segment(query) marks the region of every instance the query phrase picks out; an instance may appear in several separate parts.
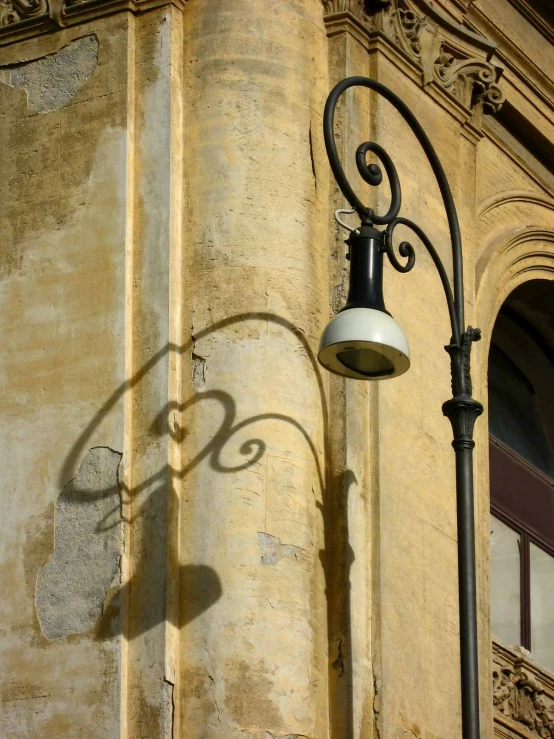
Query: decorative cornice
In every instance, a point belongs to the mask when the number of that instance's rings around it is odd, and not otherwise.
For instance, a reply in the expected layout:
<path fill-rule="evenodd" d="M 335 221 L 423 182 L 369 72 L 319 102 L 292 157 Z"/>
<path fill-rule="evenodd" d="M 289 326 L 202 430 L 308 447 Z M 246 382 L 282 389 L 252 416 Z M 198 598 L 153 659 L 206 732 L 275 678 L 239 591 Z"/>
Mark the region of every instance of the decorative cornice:
<path fill-rule="evenodd" d="M 554 739 L 554 682 L 552 676 L 532 662 L 530 654 L 521 648 L 510 649 L 494 642 L 493 647 L 493 699 L 495 723 L 503 725 L 504 732 L 509 736 L 520 737 L 529 737 L 533 739 Z"/>
<path fill-rule="evenodd" d="M 426 0 L 413 0 L 414 4 L 419 8 L 420 12 L 432 19 L 446 34 L 450 34 L 456 38 L 462 43 L 467 43 L 474 47 L 486 52 L 488 56 L 492 55 L 496 49 L 496 45 L 491 41 L 480 34 L 475 32 L 451 19 L 435 5 Z"/>
<path fill-rule="evenodd" d="M 542 13 L 536 9 L 526 0 L 508 0 L 512 6 L 528 20 L 532 26 L 542 34 L 550 43 L 554 43 L 554 28 L 552 22 L 554 18 L 554 3 L 545 0 Z"/>
<path fill-rule="evenodd" d="M 349 13 L 362 21 L 365 17 L 365 9 L 363 0 L 322 0 L 325 16 L 332 16 L 341 13 Z M 389 0 L 384 0 L 380 4 L 384 6 L 388 5 Z"/>
<path fill-rule="evenodd" d="M 182 9 L 187 0 L 0 0 L 0 46 L 54 30 L 61 27 L 73 25 L 99 17 L 123 11 L 128 11 L 138 14 L 156 7 L 173 4 Z"/>
<path fill-rule="evenodd" d="M 524 148 L 523 144 L 514 148 L 513 142 L 507 136 L 506 129 L 501 125 L 497 125 L 496 119 L 489 117 L 483 129 L 483 134 L 509 159 L 535 183 L 545 194 L 550 195 L 554 189 L 554 176 L 545 167 L 541 172 L 534 164 L 534 158 L 532 159 L 523 155 Z"/>
<path fill-rule="evenodd" d="M 498 83 L 503 69 L 491 60 L 496 46 L 487 39 L 455 22 L 436 7 L 425 0 L 364 0 L 327 0 L 323 0 L 324 10 L 328 24 L 339 13 L 349 13 L 359 21 L 370 37 L 383 37 L 414 64 L 419 69 L 423 87 L 433 83 L 457 101 L 470 115 L 474 112 L 495 113 L 500 109 L 504 97 Z"/>
<path fill-rule="evenodd" d="M 498 47 L 497 56 L 501 64 L 513 73 L 517 79 L 516 85 L 527 98 L 535 96 L 545 105 L 554 111 L 554 84 L 551 76 L 530 56 L 526 47 L 517 44 L 519 40 L 510 38 L 498 24 L 493 16 L 487 15 L 488 7 L 486 3 L 484 7 L 471 5 L 471 14 L 467 17 L 465 22 L 477 31 L 477 29 L 491 38 Z"/>

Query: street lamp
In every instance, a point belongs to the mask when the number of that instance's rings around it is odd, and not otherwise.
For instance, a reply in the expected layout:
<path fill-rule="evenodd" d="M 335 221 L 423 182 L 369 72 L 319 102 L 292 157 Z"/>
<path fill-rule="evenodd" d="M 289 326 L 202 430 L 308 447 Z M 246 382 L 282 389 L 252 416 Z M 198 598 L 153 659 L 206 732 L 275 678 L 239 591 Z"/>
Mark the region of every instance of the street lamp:
<path fill-rule="evenodd" d="M 433 147 L 419 122 L 403 101 L 383 84 L 365 77 L 350 77 L 337 84 L 330 93 L 324 110 L 324 134 L 327 153 L 334 176 L 352 211 L 338 210 L 334 215 L 340 225 L 349 230 L 350 287 L 346 305 L 329 323 L 322 334 L 318 357 L 323 366 L 336 374 L 363 380 L 379 380 L 400 376 L 410 365 L 408 344 L 402 330 L 385 309 L 382 292 L 382 265 L 384 252 L 397 272 L 407 273 L 415 264 L 415 251 L 409 242 L 400 243 L 399 254 L 407 260 L 401 264 L 394 251 L 392 240 L 395 227 L 403 224 L 417 235 L 428 251 L 438 271 L 445 294 L 452 330 L 450 342 L 445 348 L 450 356 L 453 396 L 441 408 L 452 424 L 454 439 L 452 443 L 456 457 L 456 474 L 462 717 L 463 739 L 479 739 L 479 701 L 473 483 L 473 431 L 475 420 L 483 412 L 483 406 L 471 397 L 470 355 L 472 342 L 480 339 L 480 330 L 469 327 L 464 331 L 464 302 L 462 248 L 458 217 L 446 175 Z M 397 109 L 412 130 L 427 156 L 439 186 L 448 219 L 453 259 L 453 292 L 442 262 L 431 242 L 419 226 L 408 219 L 398 216 L 401 204 L 401 189 L 395 166 L 386 151 L 375 142 L 361 143 L 356 152 L 357 168 L 363 180 L 374 187 L 382 182 L 382 173 L 379 164 L 367 164 L 366 154 L 373 151 L 384 167 L 391 188 L 391 204 L 387 213 L 381 217 L 361 202 L 348 182 L 337 153 L 334 137 L 334 114 L 338 99 L 345 90 L 354 86 L 366 87 L 382 95 Z M 361 226 L 352 229 L 339 218 L 340 213 L 355 213 L 361 218 Z M 387 226 L 380 232 L 375 225 Z"/>

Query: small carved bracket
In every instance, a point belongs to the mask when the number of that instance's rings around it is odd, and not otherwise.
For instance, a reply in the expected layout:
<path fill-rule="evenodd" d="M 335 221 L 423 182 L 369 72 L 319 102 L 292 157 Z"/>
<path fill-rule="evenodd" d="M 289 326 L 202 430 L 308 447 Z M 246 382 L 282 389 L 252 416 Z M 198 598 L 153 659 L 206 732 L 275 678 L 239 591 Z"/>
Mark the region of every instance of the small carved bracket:
<path fill-rule="evenodd" d="M 466 108 L 471 108 L 478 104 L 483 104 L 484 112 L 491 113 L 496 113 L 500 109 L 504 96 L 497 83 L 501 71 L 488 61 L 474 57 L 468 57 L 447 43 L 443 42 L 433 66 L 433 79 L 441 85 Z"/>
<path fill-rule="evenodd" d="M 438 9 L 426 0 L 349 0 L 323 0 L 325 15 L 349 12 L 366 27 L 370 34 L 384 36 L 421 70 L 423 86 L 434 83 L 469 111 L 479 110 L 485 113 L 497 113 L 505 97 L 497 84 L 503 69 L 491 61 L 495 45 L 442 15 Z"/>

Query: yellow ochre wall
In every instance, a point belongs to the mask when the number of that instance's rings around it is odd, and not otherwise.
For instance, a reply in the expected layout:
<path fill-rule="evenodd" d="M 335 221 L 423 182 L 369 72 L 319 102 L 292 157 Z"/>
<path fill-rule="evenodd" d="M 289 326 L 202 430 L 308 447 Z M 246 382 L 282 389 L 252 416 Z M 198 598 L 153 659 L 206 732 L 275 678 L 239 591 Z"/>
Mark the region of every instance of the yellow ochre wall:
<path fill-rule="evenodd" d="M 450 396 L 448 312 L 436 268 L 414 235 L 416 266 L 407 276 L 385 265 L 385 302 L 409 338 L 411 371 L 390 382 L 365 384 L 328 375 L 316 362 L 319 336 L 329 317 L 343 306 L 349 281 L 345 246 L 331 214 L 345 203 L 330 173 L 322 135 L 323 106 L 332 85 L 351 74 L 376 78 L 405 99 L 427 131 L 449 177 L 463 232 L 467 323 L 484 331 L 472 359 L 475 398 L 486 401 L 487 351 L 496 314 L 510 291 L 526 279 L 553 277 L 554 209 L 552 168 L 533 143 L 554 138 L 554 37 L 548 17 L 525 0 L 286 0 L 88 1 L 0 0 L 0 375 L 2 404 L 0 738 L 5 739 L 449 739 L 461 737 L 455 487 L 450 425 L 440 407 Z M 376 139 L 392 156 L 401 179 L 404 215 L 424 228 L 452 276 L 451 253 L 444 207 L 429 164 L 407 125 L 386 101 L 363 89 L 342 97 L 335 123 L 338 151 L 359 192 L 379 213 L 388 209 L 388 185 L 370 191 L 356 173 L 354 155 L 360 142 Z M 493 738 L 489 604 L 488 438 L 486 413 L 477 423 L 475 458 L 482 738 Z M 495 723 L 497 736 L 542 736 L 527 726 Z M 501 101 L 521 117 L 518 132 L 502 116 Z"/>

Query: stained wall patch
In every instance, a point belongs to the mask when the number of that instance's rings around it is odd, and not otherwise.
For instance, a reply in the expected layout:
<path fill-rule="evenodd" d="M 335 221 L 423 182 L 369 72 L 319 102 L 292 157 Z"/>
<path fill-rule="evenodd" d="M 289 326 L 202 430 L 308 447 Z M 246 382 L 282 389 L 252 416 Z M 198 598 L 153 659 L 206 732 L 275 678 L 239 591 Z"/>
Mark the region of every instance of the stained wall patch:
<path fill-rule="evenodd" d="M 96 69 L 98 62 L 98 40 L 94 34 L 72 41 L 57 52 L 32 61 L 0 68 L 0 81 L 26 92 L 28 108 L 35 113 L 46 113 L 58 110 L 67 104 L 86 83 Z"/>
<path fill-rule="evenodd" d="M 74 479 L 65 486 L 55 504 L 55 533 L 54 552 L 38 573 L 36 591 L 36 608 L 42 631 L 48 639 L 57 639 L 89 631 L 101 616 L 104 598 L 118 571 L 123 539 L 118 471 L 122 455 L 106 447 L 93 447 L 85 456 Z"/>

